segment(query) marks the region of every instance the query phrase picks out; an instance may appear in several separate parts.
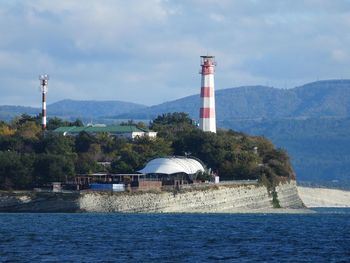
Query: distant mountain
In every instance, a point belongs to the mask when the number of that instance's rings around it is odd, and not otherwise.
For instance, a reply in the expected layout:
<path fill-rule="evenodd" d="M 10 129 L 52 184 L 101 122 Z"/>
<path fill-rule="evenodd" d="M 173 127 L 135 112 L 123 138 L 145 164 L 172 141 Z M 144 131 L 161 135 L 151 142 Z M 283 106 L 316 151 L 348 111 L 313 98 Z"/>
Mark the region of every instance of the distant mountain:
<path fill-rule="evenodd" d="M 325 80 L 311 83 L 291 89 L 280 89 L 263 86 L 247 86 L 218 90 L 216 92 L 216 109 L 218 121 L 231 120 L 249 120 L 272 119 L 295 118 L 299 119 L 325 117 L 346 117 L 350 116 L 350 80 Z M 200 99 L 199 95 L 193 95 L 184 98 L 148 107 L 138 104 L 128 102 L 116 101 L 92 101 L 64 100 L 48 105 L 48 115 L 61 117 L 70 119 L 77 118 L 97 118 L 120 119 L 152 119 L 160 114 L 168 112 L 187 112 L 193 119 L 198 119 L 200 103 Z M 0 116 L 11 116 L 24 113 L 31 114 L 36 114 L 40 112 L 40 108 L 35 108 L 16 106 L 0 106 Z"/>
<path fill-rule="evenodd" d="M 144 105 L 127 102 L 119 101 L 89 101 L 67 100 L 61 100 L 61 101 L 48 105 L 48 113 L 52 116 L 56 116 L 64 118 L 96 118 L 106 116 L 111 116 L 118 115 L 132 111 L 137 110 L 141 110 L 147 107 Z"/>
<path fill-rule="evenodd" d="M 144 105 L 127 102 L 119 101 L 90 101 L 68 100 L 62 100 L 52 104 L 47 105 L 48 118 L 54 116 L 66 119 L 74 119 L 79 118 L 85 120 L 98 119 L 104 116 L 111 116 L 118 115 L 135 110 L 139 110 L 147 107 Z M 0 119 L 8 121 L 14 117 L 20 115 L 24 113 L 31 115 L 36 115 L 41 112 L 41 108 L 35 108 L 19 106 L 0 106 Z"/>
<path fill-rule="evenodd" d="M 326 81 L 319 81 L 291 89 L 280 89 L 262 86 L 248 86 L 219 90 L 216 91 L 216 104 L 217 120 L 240 119 L 269 119 L 292 118 L 331 117 L 347 117 L 350 113 L 350 80 L 328 80 Z M 162 113 L 168 112 L 181 111 L 187 112 L 193 119 L 198 119 L 200 103 L 199 95 L 195 95 L 164 103 L 143 109 L 120 115 L 118 118 L 141 119 L 152 119 Z"/>
<path fill-rule="evenodd" d="M 35 115 L 39 113 L 40 111 L 40 109 L 38 108 L 21 106 L 3 105 L 4 106 L 0 106 L 0 120 L 10 121 L 12 119 L 16 116 L 18 116 L 24 113 L 31 115 Z"/>
<path fill-rule="evenodd" d="M 350 174 L 349 170 L 350 164 L 350 138 L 349 134 L 350 128 L 350 118 L 311 118 L 307 119 L 295 119 L 255 120 L 248 121 L 242 120 L 227 120 L 219 123 L 219 127 L 233 128 L 236 130 L 245 132 L 249 134 L 262 135 L 270 139 L 276 145 L 287 150 L 291 158 L 298 180 L 308 182 L 316 182 L 328 186 L 330 182 L 337 182 L 333 185 L 350 187 Z"/>

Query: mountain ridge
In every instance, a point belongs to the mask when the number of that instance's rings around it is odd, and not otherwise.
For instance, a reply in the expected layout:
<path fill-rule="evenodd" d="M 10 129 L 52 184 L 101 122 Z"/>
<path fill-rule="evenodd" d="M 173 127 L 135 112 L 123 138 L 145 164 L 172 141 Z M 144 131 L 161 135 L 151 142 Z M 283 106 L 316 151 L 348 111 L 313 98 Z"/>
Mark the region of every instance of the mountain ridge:
<path fill-rule="evenodd" d="M 215 92 L 216 98 L 216 104 L 217 120 L 236 119 L 236 120 L 267 119 L 296 118 L 331 117 L 346 117 L 350 116 L 350 80 L 325 80 L 308 83 L 304 85 L 289 89 L 280 89 L 261 85 L 249 86 L 242 86 L 218 90 Z M 186 112 L 194 119 L 198 119 L 200 103 L 200 98 L 199 94 L 195 94 L 178 99 L 161 103 L 156 105 L 148 106 L 131 102 L 106 100 L 105 101 L 91 100 L 77 100 L 65 99 L 54 103 L 48 104 L 48 116 L 54 116 L 72 119 L 82 117 L 118 119 L 152 119 L 163 113 L 172 112 Z M 0 108 L 0 120 L 4 115 L 10 116 L 19 115 L 24 113 L 33 114 L 37 114 L 41 112 L 40 108 L 21 106 L 2 105 Z"/>
<path fill-rule="evenodd" d="M 217 120 L 234 119 L 254 119 L 265 118 L 269 119 L 284 118 L 296 118 L 319 117 L 343 117 L 350 116 L 350 80 L 327 80 L 308 83 L 304 85 L 290 89 L 280 89 L 261 85 L 253 86 L 243 86 L 232 88 L 218 90 L 215 92 L 216 104 Z M 192 118 L 197 119 L 200 105 L 200 99 L 199 94 L 188 96 L 183 98 L 149 107 L 140 111 L 135 111 L 114 117 L 119 118 L 144 119 L 146 118 L 151 119 L 165 112 L 183 111 L 188 113 Z"/>
<path fill-rule="evenodd" d="M 116 114 L 120 114 L 136 109 L 141 109 L 147 107 L 146 105 L 138 104 L 134 103 L 115 100 L 98 101 L 96 100 L 79 100 L 65 99 L 47 105 L 48 117 L 54 116 L 66 119 L 74 119 L 79 118 L 84 119 L 91 118 L 95 118 L 106 115 Z M 4 105 L 0 105 L 0 119 L 8 121 L 17 115 L 25 114 L 34 115 L 41 113 L 41 108 L 22 106 Z"/>

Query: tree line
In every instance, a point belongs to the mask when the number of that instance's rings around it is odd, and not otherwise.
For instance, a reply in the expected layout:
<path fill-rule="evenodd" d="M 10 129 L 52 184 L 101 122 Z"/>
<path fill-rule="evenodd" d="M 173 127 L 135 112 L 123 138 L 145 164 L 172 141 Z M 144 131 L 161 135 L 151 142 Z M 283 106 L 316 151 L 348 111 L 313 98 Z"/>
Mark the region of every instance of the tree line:
<path fill-rule="evenodd" d="M 82 122 L 78 120 L 70 122 L 56 118 L 48 119 L 47 130 L 43 132 L 40 125 L 40 116 L 23 115 L 15 119 L 10 123 L 0 122 L 0 189 L 29 189 L 42 186 L 55 181 L 72 181 L 77 174 L 85 174 L 97 172 L 126 173 L 132 173 L 143 168 L 146 163 L 153 158 L 174 155 L 189 155 L 199 158 L 209 168 L 220 176 L 222 180 L 249 179 L 256 179 L 272 181 L 279 177 L 294 178 L 294 174 L 287 154 L 284 150 L 276 149 L 272 143 L 263 137 L 255 137 L 229 130 L 218 130 L 217 134 L 201 132 L 186 113 L 171 113 L 158 116 L 150 124 L 151 129 L 158 132 L 157 138 L 142 137 L 131 140 L 115 137 L 105 133 L 94 135 L 83 132 L 76 136 L 66 136 L 52 132 L 59 126 L 83 126 Z M 111 162 L 110 168 L 100 164 L 102 162 Z M 137 124 L 130 122 L 129 124 L 146 126 L 141 123 Z"/>

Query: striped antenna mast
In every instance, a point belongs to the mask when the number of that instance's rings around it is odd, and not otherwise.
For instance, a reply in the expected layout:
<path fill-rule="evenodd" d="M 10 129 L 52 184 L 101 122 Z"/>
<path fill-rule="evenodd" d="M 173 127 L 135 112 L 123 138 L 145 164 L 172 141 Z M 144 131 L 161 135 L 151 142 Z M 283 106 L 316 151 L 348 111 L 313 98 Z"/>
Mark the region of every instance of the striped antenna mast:
<path fill-rule="evenodd" d="M 42 129 L 45 130 L 46 128 L 47 119 L 46 102 L 46 94 L 48 90 L 48 85 L 49 75 L 45 74 L 39 76 L 41 92 L 42 94 Z"/>

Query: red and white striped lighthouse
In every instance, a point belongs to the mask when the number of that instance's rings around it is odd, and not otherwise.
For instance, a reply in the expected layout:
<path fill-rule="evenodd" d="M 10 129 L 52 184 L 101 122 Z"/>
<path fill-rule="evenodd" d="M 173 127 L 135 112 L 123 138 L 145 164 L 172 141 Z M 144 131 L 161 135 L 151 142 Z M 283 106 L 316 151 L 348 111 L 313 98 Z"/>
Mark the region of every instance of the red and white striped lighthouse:
<path fill-rule="evenodd" d="M 49 76 L 45 74 L 46 75 L 40 75 L 39 78 L 41 87 L 42 97 L 42 129 L 45 130 L 46 128 L 46 108 L 46 94 L 48 90 L 48 84 Z"/>
<path fill-rule="evenodd" d="M 201 66 L 202 68 L 200 73 L 201 75 L 201 97 L 200 120 L 200 130 L 207 132 L 212 132 L 216 133 L 216 124 L 215 101 L 214 78 L 214 72 L 216 64 L 214 56 L 201 56 Z"/>

